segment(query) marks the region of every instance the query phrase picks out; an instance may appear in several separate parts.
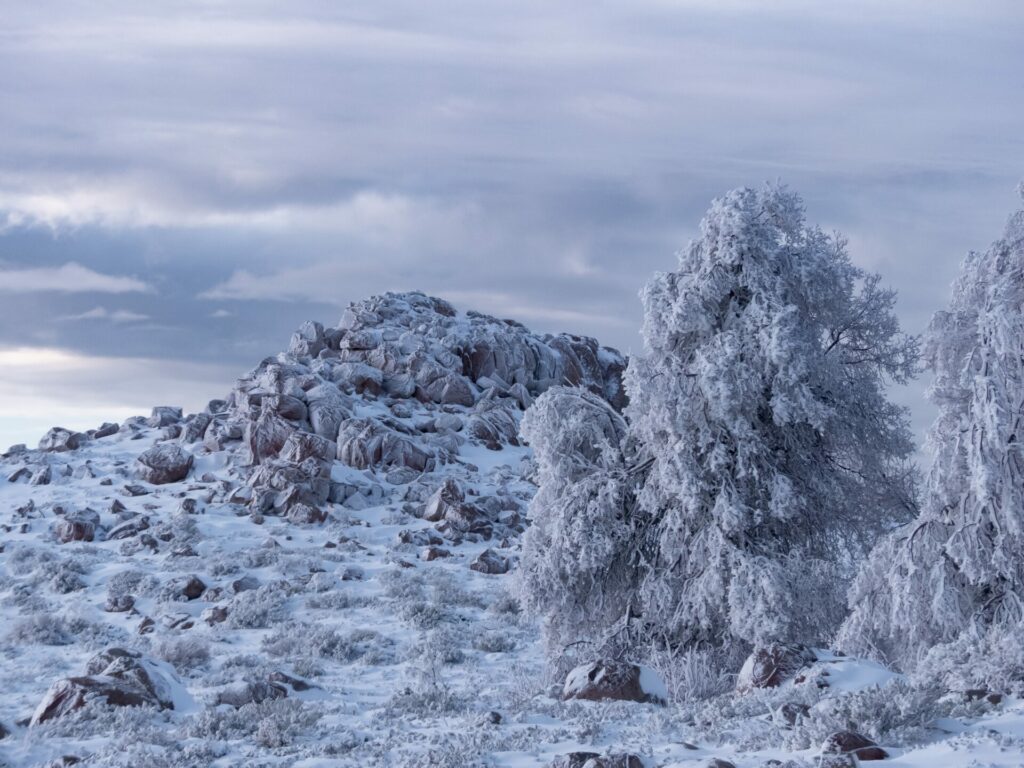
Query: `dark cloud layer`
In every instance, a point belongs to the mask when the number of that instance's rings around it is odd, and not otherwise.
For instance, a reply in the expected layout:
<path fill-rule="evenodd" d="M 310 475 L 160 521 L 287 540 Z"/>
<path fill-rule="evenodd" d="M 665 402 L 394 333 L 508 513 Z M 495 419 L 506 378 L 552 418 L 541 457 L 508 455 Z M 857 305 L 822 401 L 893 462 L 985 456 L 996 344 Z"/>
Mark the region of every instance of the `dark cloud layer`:
<path fill-rule="evenodd" d="M 281 348 L 293 327 L 309 316 L 332 323 L 347 302 L 383 290 L 420 288 L 548 330 L 583 331 L 628 350 L 639 346 L 637 290 L 652 271 L 670 268 L 712 197 L 732 187 L 782 179 L 804 194 L 810 219 L 848 234 L 854 258 L 900 289 L 900 316 L 916 332 L 941 304 L 963 253 L 994 240 L 1015 203 L 1013 188 L 1024 172 L 1024 12 L 1016 1 L 776 3 L 646 0 L 630 3 L 375 3 L 356 9 L 322 3 L 66 3 L 7 8 L 0 47 L 0 347 L 64 349 L 109 369 L 112 359 L 157 361 L 161 378 L 190 392 Z M 76 290 L 38 290 L 39 277 L 68 282 L 68 263 L 89 271 Z M 24 435 L 9 413 L 19 412 L 12 392 L 0 417 L 0 442 Z M 897 395 L 914 406 L 918 427 L 929 419 L 917 386 Z M 119 390 L 118 404 L 145 401 L 144 383 Z M 81 402 L 96 404 L 87 390 L 103 377 L 83 376 Z M 51 391 L 62 403 L 77 396 L 64 386 Z"/>

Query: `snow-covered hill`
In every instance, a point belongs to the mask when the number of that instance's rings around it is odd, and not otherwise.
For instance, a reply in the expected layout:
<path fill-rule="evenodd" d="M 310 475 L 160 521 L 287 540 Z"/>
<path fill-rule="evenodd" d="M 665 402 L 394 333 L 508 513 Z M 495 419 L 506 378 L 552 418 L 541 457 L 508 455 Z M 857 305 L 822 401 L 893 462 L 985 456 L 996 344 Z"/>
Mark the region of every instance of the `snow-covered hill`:
<path fill-rule="evenodd" d="M 1024 708 L 1008 698 L 936 696 L 871 663 L 815 651 L 780 685 L 693 703 L 684 693 L 696 670 L 677 663 L 643 671 L 644 702 L 563 700 L 561 681 L 548 680 L 535 624 L 523 615 L 507 589 L 533 491 L 529 450 L 518 438 L 520 416 L 538 394 L 554 384 L 580 385 L 622 407 L 622 356 L 588 338 L 534 335 L 515 322 L 456 311 L 446 302 L 419 294 L 386 295 L 352 305 L 335 329 L 306 323 L 281 355 L 266 359 L 203 413 L 185 416 L 171 407 L 84 435 L 52 430 L 36 450 L 14 449 L 0 462 L 0 765 L 167 766 L 581 766 L 596 753 L 589 767 L 818 765 L 822 744 L 836 731 L 856 730 L 881 742 L 891 766 L 1024 766 Z"/>

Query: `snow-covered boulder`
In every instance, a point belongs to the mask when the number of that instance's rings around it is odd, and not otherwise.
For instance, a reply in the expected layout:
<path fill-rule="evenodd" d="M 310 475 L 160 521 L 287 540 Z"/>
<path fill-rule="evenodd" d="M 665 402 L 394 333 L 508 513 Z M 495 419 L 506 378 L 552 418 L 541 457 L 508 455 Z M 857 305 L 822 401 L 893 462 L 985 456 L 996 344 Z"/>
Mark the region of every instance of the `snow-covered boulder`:
<path fill-rule="evenodd" d="M 148 449 L 139 456 L 136 463 L 136 473 L 141 480 L 154 484 L 164 484 L 176 482 L 184 479 L 192 468 L 193 460 L 193 455 L 174 444 L 168 443 L 160 443 Z"/>
<path fill-rule="evenodd" d="M 35 725 L 62 717 L 83 707 L 88 701 L 101 699 L 111 706 L 150 706 L 162 709 L 173 709 L 175 705 L 174 681 L 169 678 L 164 667 L 134 651 L 117 648 L 109 648 L 90 659 L 86 668 L 87 675 L 62 679 L 53 683 L 33 714 L 30 724 Z"/>
<path fill-rule="evenodd" d="M 563 690 L 563 699 L 575 699 L 596 701 L 603 700 L 618 700 L 664 704 L 668 699 L 667 690 L 657 673 L 649 668 L 631 663 L 607 659 L 586 663 L 575 668 L 567 675 Z"/>
<path fill-rule="evenodd" d="M 161 406 L 152 407 L 151 415 L 147 421 L 148 426 L 154 428 L 160 428 L 178 424 L 182 419 L 183 413 L 181 407 Z"/>
<path fill-rule="evenodd" d="M 511 568 L 511 563 L 509 559 L 499 554 L 492 549 L 487 549 L 482 552 L 470 563 L 469 568 L 477 572 L 494 575 L 507 573 Z"/>
<path fill-rule="evenodd" d="M 78 449 L 86 439 L 83 434 L 60 427 L 53 427 L 44 435 L 39 444 L 39 450 L 49 452 L 64 452 Z"/>
<path fill-rule="evenodd" d="M 815 662 L 817 657 L 811 648 L 797 644 L 772 644 L 755 648 L 745 661 L 737 677 L 736 690 L 741 693 L 757 688 L 770 688 L 777 687 L 787 680 L 792 678 L 802 669 Z"/>
<path fill-rule="evenodd" d="M 455 478 L 447 477 L 440 486 L 425 503 L 421 516 L 425 520 L 432 522 L 440 522 L 455 513 L 462 505 L 465 498 L 464 493 Z"/>
<path fill-rule="evenodd" d="M 888 753 L 873 741 L 859 733 L 852 731 L 840 731 L 830 735 L 824 743 L 821 750 L 823 755 L 832 755 L 836 754 L 853 755 L 860 761 L 884 760 L 888 757 Z"/>
<path fill-rule="evenodd" d="M 344 421 L 338 433 L 337 448 L 337 459 L 356 469 L 408 467 L 419 472 L 430 471 L 435 467 L 435 459 L 432 453 L 415 443 L 408 437 L 375 420 L 364 418 L 355 418 Z"/>

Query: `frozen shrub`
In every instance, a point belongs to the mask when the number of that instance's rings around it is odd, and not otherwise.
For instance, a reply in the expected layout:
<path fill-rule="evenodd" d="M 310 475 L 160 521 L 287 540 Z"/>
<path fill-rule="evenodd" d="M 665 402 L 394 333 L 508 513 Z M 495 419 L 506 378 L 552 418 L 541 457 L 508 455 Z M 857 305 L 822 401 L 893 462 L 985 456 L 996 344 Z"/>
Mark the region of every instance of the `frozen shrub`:
<path fill-rule="evenodd" d="M 206 664 L 210 657 L 209 644 L 203 639 L 189 635 L 179 637 L 173 636 L 159 639 L 154 646 L 154 653 L 180 670 L 189 670 Z"/>
<path fill-rule="evenodd" d="M 86 586 L 80 575 L 81 571 L 67 563 L 61 563 L 55 570 L 50 582 L 53 591 L 59 594 L 67 594 L 82 590 Z"/>
<path fill-rule="evenodd" d="M 340 590 L 332 590 L 321 593 L 316 593 L 307 597 L 305 602 L 309 608 L 336 611 L 367 605 L 367 598 L 352 595 L 346 591 Z"/>
<path fill-rule="evenodd" d="M 320 572 L 312 574 L 306 586 L 308 591 L 315 593 L 324 593 L 336 588 L 337 584 L 337 580 L 334 575 L 324 572 Z"/>
<path fill-rule="evenodd" d="M 6 553 L 5 566 L 12 575 L 21 576 L 29 575 L 38 569 L 47 566 L 58 558 L 57 554 L 48 549 L 38 547 L 21 545 L 10 548 Z"/>
<path fill-rule="evenodd" d="M 416 661 L 425 661 L 437 665 L 460 664 L 465 660 L 458 633 L 452 628 L 444 627 L 428 633 L 409 648 L 409 659 Z"/>
<path fill-rule="evenodd" d="M 291 743 L 315 725 L 321 715 L 316 708 L 307 706 L 297 699 L 282 698 L 247 704 L 237 709 L 229 708 L 210 708 L 195 716 L 187 725 L 186 729 L 189 736 L 202 739 L 230 741 L 252 738 L 260 745 L 269 748 L 277 748 Z"/>
<path fill-rule="evenodd" d="M 509 592 L 501 592 L 487 608 L 488 612 L 497 615 L 513 615 L 518 616 L 521 612 L 521 606 L 517 597 Z"/>
<path fill-rule="evenodd" d="M 507 633 L 494 631 L 485 631 L 476 635 L 473 640 L 473 647 L 477 650 L 487 653 L 507 653 L 513 651 L 516 646 L 515 641 L 510 638 Z"/>
<path fill-rule="evenodd" d="M 263 640 L 262 647 L 268 654 L 295 661 L 307 658 L 324 658 L 347 663 L 362 660 L 367 663 L 386 664 L 393 662 L 393 641 L 372 630 L 359 630 L 343 635 L 332 629 L 313 624 L 291 624 L 277 628 Z"/>
<path fill-rule="evenodd" d="M 935 646 L 921 661 L 912 676 L 919 685 L 936 685 L 945 691 L 962 692 L 973 689 L 981 689 L 1004 694 L 1024 695 L 1024 645 L 1021 640 L 1024 624 L 1019 623 L 1011 626 L 994 626 L 984 630 L 974 627 L 952 642 Z"/>
<path fill-rule="evenodd" d="M 453 607 L 484 608 L 487 604 L 480 595 L 463 587 L 451 573 L 445 570 L 437 569 L 429 571 L 426 579 L 429 592 L 429 598 L 436 604 Z"/>
<path fill-rule="evenodd" d="M 275 582 L 263 585 L 254 590 L 248 590 L 233 596 L 228 606 L 228 624 L 233 628 L 266 628 L 285 620 L 287 613 L 288 587 L 286 583 Z"/>
<path fill-rule="evenodd" d="M 206 564 L 206 568 L 212 578 L 221 578 L 238 574 L 242 569 L 236 555 L 229 556 L 219 555 L 210 559 Z"/>
<path fill-rule="evenodd" d="M 415 628 L 421 630 L 433 629 L 446 620 L 447 614 L 445 610 L 436 604 L 420 600 L 414 600 L 403 605 L 400 610 L 401 618 Z"/>
<path fill-rule="evenodd" d="M 688 703 L 711 698 L 730 691 L 735 683 L 734 675 L 722 671 L 728 669 L 736 669 L 741 662 L 734 657 L 729 660 L 721 651 L 713 650 L 689 649 L 680 653 L 658 649 L 653 649 L 646 657 L 647 663 L 658 672 L 665 684 L 672 701 L 678 703 Z"/>
<path fill-rule="evenodd" d="M 425 592 L 425 579 L 418 574 L 406 576 L 404 570 L 399 568 L 395 568 L 381 573 L 378 577 L 385 594 L 390 598 L 400 601 L 423 599 Z"/>
<path fill-rule="evenodd" d="M 243 550 L 240 554 L 238 558 L 242 567 L 249 569 L 255 569 L 268 567 L 277 564 L 280 558 L 280 554 L 277 548 L 269 547 L 260 547 Z"/>
<path fill-rule="evenodd" d="M 393 695 L 388 703 L 388 709 L 395 715 L 407 714 L 420 717 L 429 716 L 434 717 L 440 714 L 452 714 L 465 711 L 469 703 L 468 697 L 455 692 L 445 682 L 442 672 L 442 667 L 435 659 L 425 658 L 410 669 L 412 678 L 410 684 Z"/>
<path fill-rule="evenodd" d="M 73 643 L 75 639 L 66 621 L 59 616 L 48 613 L 37 613 L 20 620 L 13 627 L 5 639 L 9 643 L 16 646 L 37 644 L 42 645 L 67 645 Z"/>
<path fill-rule="evenodd" d="M 160 580 L 154 576 L 137 570 L 125 570 L 116 574 L 109 579 L 107 583 L 108 594 L 112 597 L 119 597 L 130 594 L 134 596 L 150 596 L 155 595 L 161 586 Z"/>
<path fill-rule="evenodd" d="M 933 738 L 934 719 L 950 715 L 954 703 L 942 701 L 938 690 L 933 686 L 921 687 L 896 678 L 884 686 L 878 686 L 855 692 L 825 697 L 810 709 L 808 714 L 789 735 L 787 746 L 793 750 L 818 746 L 831 734 L 841 730 L 854 730 L 878 742 L 901 744 L 920 743 Z"/>

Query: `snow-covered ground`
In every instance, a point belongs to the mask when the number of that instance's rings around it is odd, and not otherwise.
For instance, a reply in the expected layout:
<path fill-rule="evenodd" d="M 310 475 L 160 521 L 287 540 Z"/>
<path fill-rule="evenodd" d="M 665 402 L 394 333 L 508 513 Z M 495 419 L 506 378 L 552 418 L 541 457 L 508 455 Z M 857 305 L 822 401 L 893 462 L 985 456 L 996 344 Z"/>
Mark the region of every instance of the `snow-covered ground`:
<path fill-rule="evenodd" d="M 546 766 L 558 755 L 576 751 L 636 753 L 651 766 L 697 766 L 719 757 L 741 767 L 816 764 L 821 727 L 782 727 L 771 714 L 784 700 L 804 701 L 820 711 L 833 707 L 857 729 L 870 728 L 871 708 L 906 695 L 901 679 L 876 664 L 820 653 L 810 680 L 697 706 L 561 701 L 545 670 L 537 626 L 520 614 L 507 592 L 508 575 L 481 574 L 467 566 L 490 542 L 443 543 L 451 557 L 425 561 L 415 533 L 428 537 L 431 525 L 390 504 L 338 509 L 324 525 L 300 526 L 272 516 L 257 525 L 234 504 L 207 501 L 220 484 L 237 481 L 218 453 L 200 456 L 189 480 L 125 496 L 132 460 L 160 436 L 158 428 L 97 439 L 78 451 L 47 456 L 54 480 L 46 486 L 5 480 L 20 465 L 17 456 L 4 461 L 0 498 L 4 527 L 0 577 L 2 623 L 0 721 L 10 734 L 0 742 L 0 762 L 12 766 L 42 765 L 68 754 L 86 765 L 305 766 Z M 1006 700 L 1000 704 L 951 705 L 951 716 L 904 728 L 912 745 L 882 742 L 893 766 L 1024 766 L 1024 705 Z M 174 710 L 87 708 L 71 716 L 30 727 L 26 723 L 55 679 L 83 674 L 89 658 L 109 645 L 136 649 L 164 662 L 176 691 Z M 55 507 L 96 510 L 108 532 L 118 521 L 110 506 L 116 502 L 150 521 L 151 547 L 134 538 L 60 544 L 54 540 Z M 527 498 L 532 486 L 521 476 L 527 448 L 508 448 L 463 457 L 481 469 L 455 469 L 471 495 L 504 486 Z M 264 680 L 277 671 L 310 683 L 306 691 L 287 686 L 287 697 L 242 706 L 214 705 L 219 693 L 247 681 Z M 210 590 L 190 601 L 176 594 L 178 579 L 195 575 Z M 124 592 L 137 598 L 131 612 L 105 612 L 108 596 Z M 215 605 L 228 607 L 227 621 L 210 624 L 201 617 Z M 246 576 L 254 588 L 232 595 L 232 584 Z M 197 499 L 195 515 L 180 511 L 184 498 Z M 515 540 L 495 551 L 514 556 Z"/>

